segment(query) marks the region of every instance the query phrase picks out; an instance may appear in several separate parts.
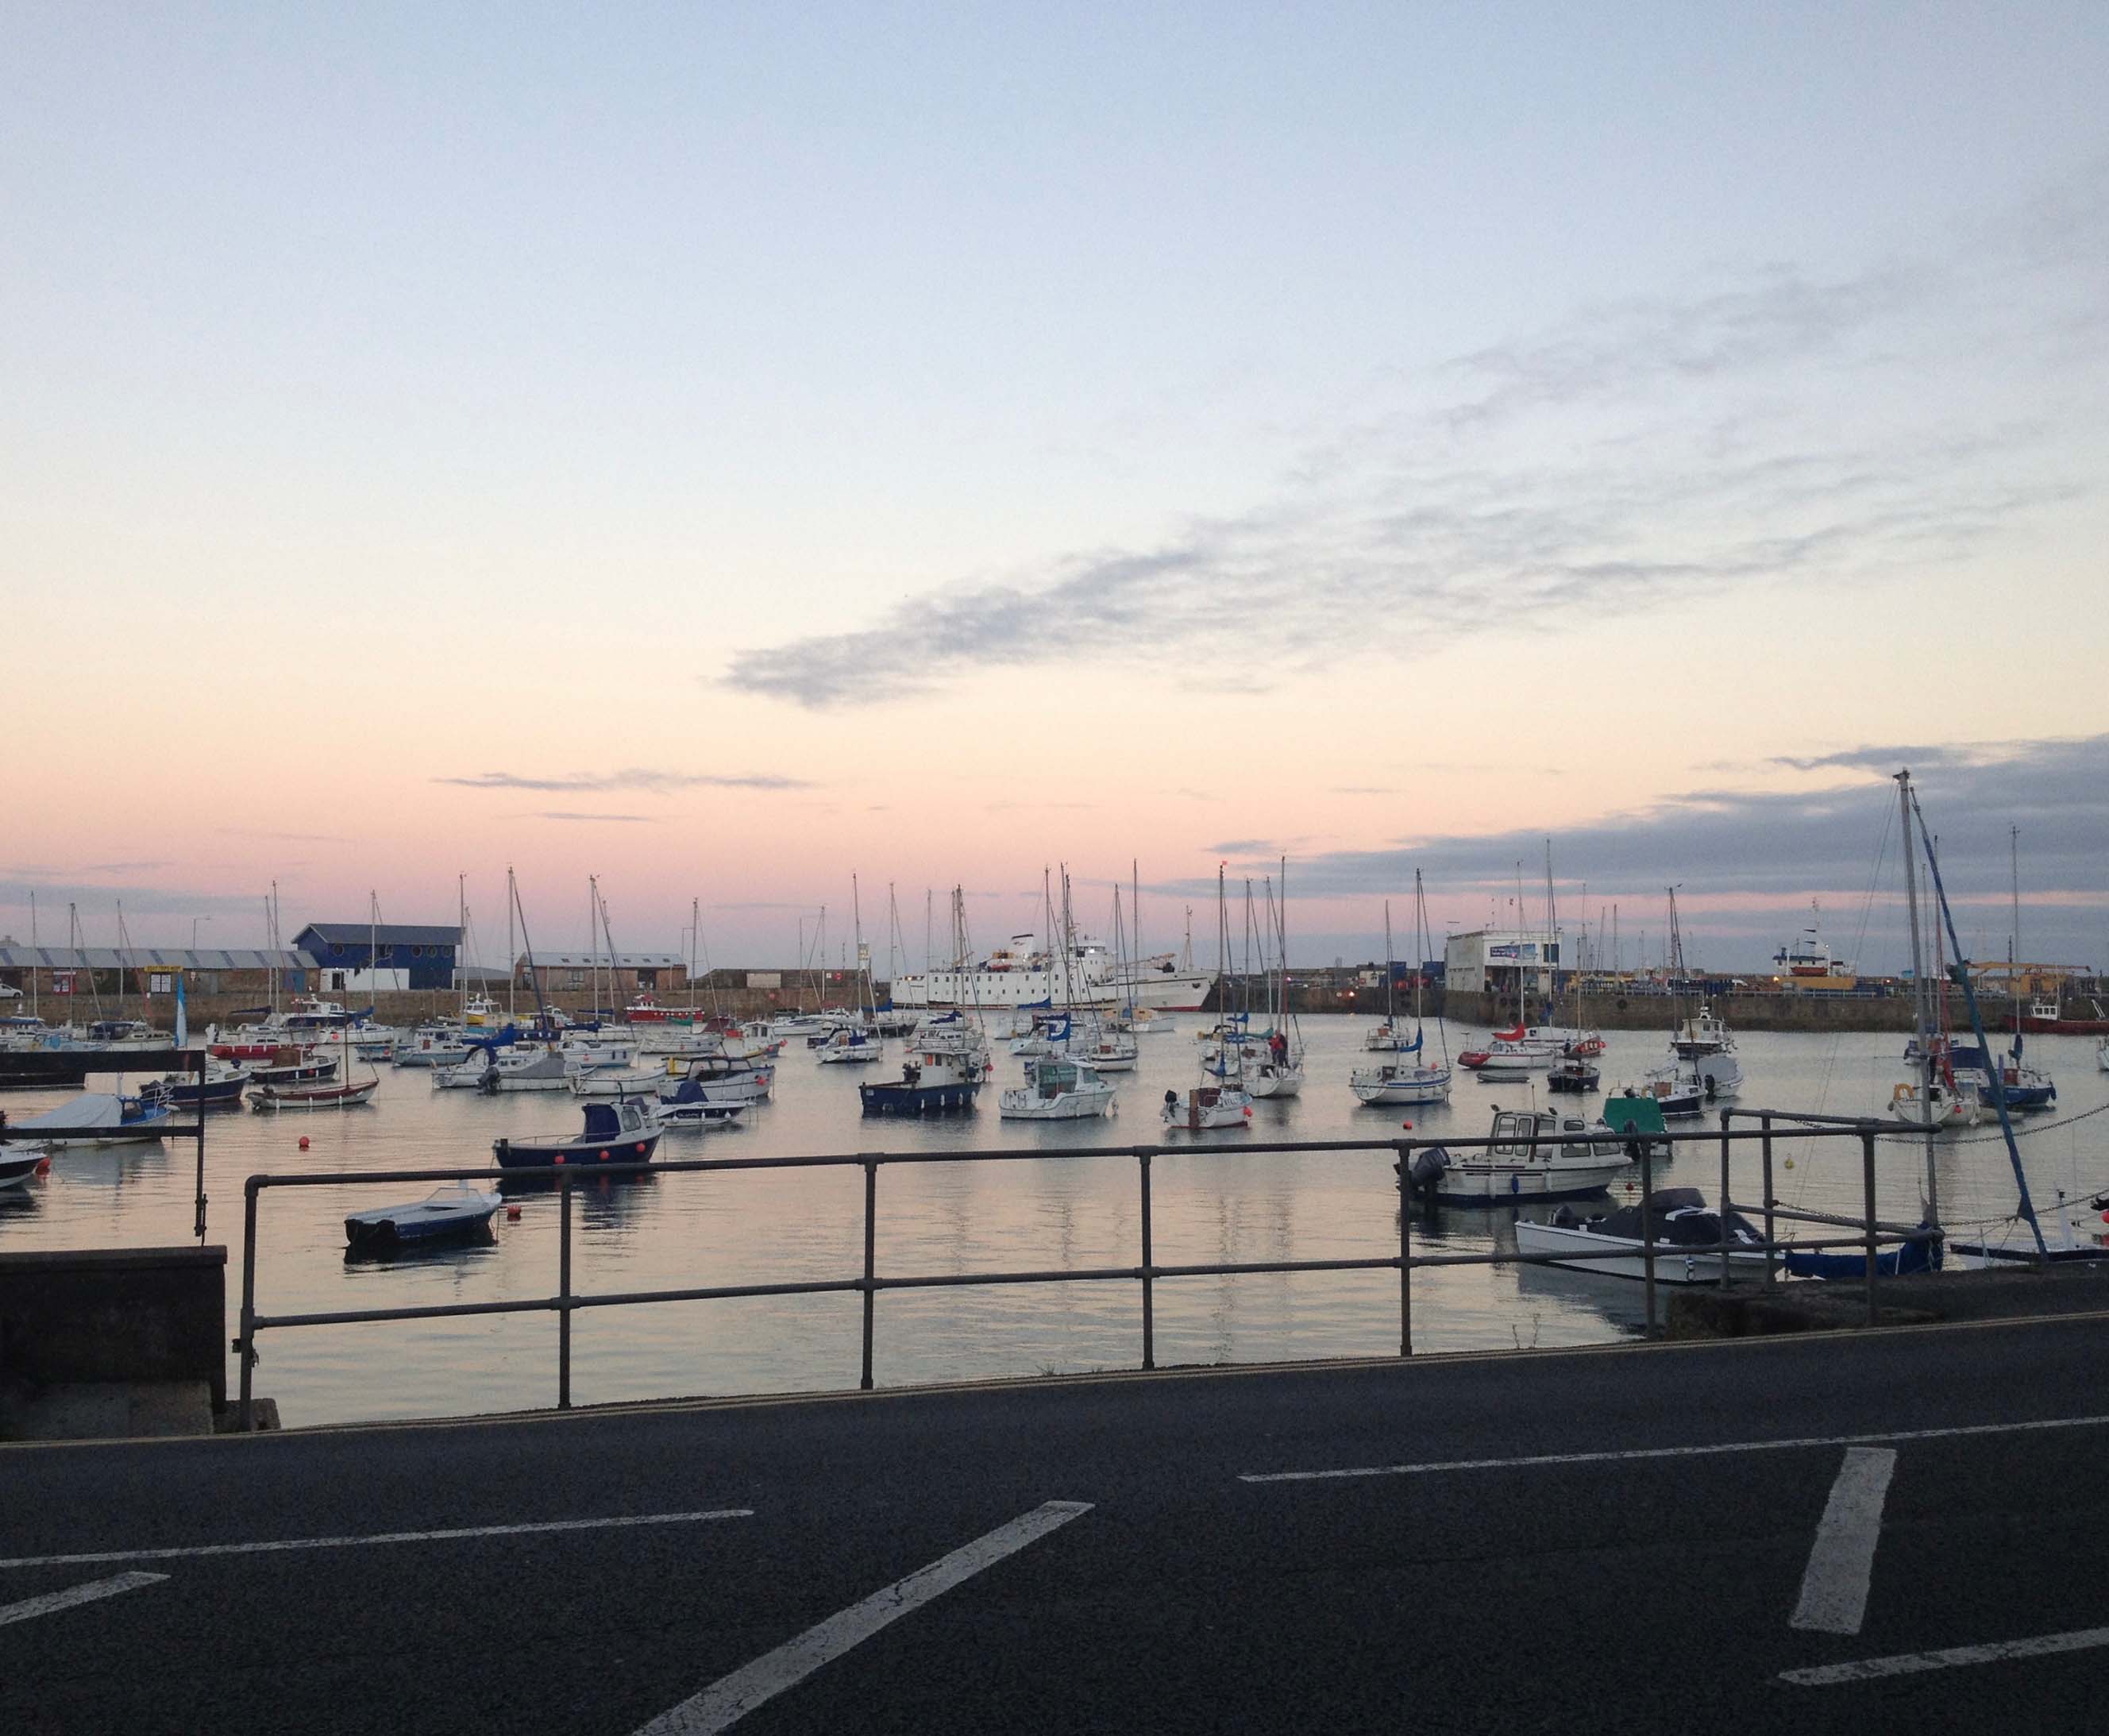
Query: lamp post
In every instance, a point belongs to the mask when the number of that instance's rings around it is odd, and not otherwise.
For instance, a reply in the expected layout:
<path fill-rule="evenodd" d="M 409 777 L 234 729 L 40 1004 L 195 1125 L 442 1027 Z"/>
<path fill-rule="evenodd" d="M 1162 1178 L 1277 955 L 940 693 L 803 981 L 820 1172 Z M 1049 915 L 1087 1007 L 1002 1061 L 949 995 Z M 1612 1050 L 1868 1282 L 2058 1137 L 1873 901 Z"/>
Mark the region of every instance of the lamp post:
<path fill-rule="evenodd" d="M 201 922 L 208 922 L 213 920 L 210 915 L 193 915 L 191 940 L 191 949 L 194 953 L 197 948 L 198 929 Z"/>

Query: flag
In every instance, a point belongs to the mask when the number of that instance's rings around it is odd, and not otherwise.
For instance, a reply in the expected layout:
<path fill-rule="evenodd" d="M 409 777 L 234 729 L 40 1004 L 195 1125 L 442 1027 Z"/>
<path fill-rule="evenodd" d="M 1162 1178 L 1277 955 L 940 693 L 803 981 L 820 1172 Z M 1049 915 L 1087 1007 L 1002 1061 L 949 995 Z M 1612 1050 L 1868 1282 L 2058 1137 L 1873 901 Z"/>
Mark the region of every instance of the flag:
<path fill-rule="evenodd" d="M 180 972 L 176 975 L 174 1031 L 175 1044 L 178 1049 L 188 1047 L 188 1030 L 183 976 Z"/>

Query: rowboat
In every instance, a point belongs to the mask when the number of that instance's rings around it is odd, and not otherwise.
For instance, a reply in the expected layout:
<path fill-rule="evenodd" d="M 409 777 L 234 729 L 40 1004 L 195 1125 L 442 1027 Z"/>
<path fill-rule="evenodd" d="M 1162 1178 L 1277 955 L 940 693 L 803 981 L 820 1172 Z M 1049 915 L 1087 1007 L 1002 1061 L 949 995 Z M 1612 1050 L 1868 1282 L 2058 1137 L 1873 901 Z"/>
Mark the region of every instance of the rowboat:
<path fill-rule="evenodd" d="M 480 1191 L 463 1181 L 443 1184 L 422 1200 L 349 1214 L 344 1221 L 348 1247 L 352 1252 L 380 1254 L 454 1242 L 488 1234 L 490 1219 L 503 1202 L 499 1194 Z"/>

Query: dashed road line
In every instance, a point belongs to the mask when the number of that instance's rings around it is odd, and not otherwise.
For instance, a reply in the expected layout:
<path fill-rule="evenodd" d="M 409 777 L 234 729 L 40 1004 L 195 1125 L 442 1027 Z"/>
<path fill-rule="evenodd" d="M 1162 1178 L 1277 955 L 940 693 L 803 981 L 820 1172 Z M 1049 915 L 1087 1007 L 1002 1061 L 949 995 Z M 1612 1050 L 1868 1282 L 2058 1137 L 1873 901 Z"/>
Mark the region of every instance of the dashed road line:
<path fill-rule="evenodd" d="M 165 1580 L 169 1576 L 134 1571 L 0 1607 L 0 1625 L 27 1621 L 76 1606 L 115 1596 Z"/>
<path fill-rule="evenodd" d="M 1790 1625 L 1795 1629 L 1844 1634 L 1858 1634 L 1863 1625 L 1885 1496 L 1898 1457 L 1894 1449 L 1856 1447 L 1848 1449 L 1821 1518 Z"/>

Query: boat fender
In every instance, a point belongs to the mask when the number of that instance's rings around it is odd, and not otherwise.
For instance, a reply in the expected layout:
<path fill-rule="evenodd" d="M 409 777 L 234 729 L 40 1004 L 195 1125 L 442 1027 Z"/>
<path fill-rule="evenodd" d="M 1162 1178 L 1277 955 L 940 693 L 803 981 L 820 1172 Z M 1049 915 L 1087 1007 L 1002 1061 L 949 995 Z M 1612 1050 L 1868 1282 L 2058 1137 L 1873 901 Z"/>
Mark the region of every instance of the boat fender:
<path fill-rule="evenodd" d="M 648 1148 L 644 1142 L 639 1142 L 635 1146 L 636 1152 L 643 1155 Z"/>
<path fill-rule="evenodd" d="M 598 1151 L 597 1155 L 597 1161 L 607 1161 L 611 1155 L 607 1150 L 604 1149 Z"/>
<path fill-rule="evenodd" d="M 567 1162 L 567 1155 L 562 1152 L 554 1153 L 552 1161 L 555 1165 L 562 1165 Z"/>

